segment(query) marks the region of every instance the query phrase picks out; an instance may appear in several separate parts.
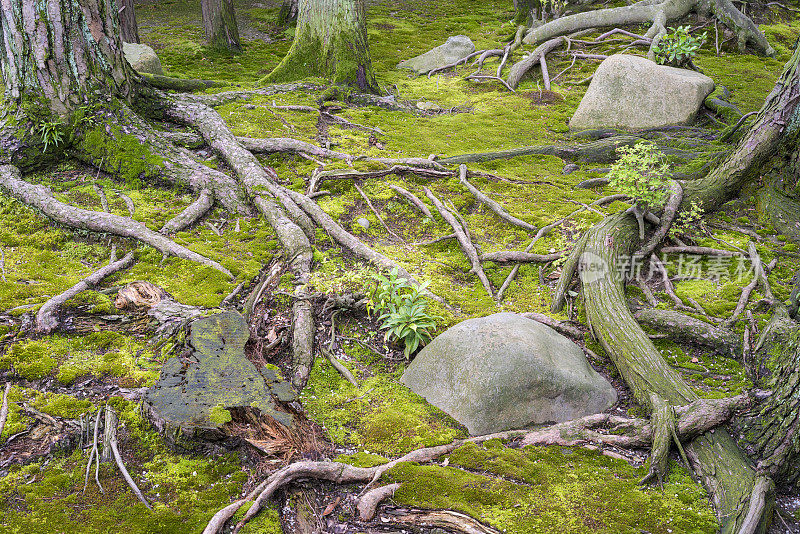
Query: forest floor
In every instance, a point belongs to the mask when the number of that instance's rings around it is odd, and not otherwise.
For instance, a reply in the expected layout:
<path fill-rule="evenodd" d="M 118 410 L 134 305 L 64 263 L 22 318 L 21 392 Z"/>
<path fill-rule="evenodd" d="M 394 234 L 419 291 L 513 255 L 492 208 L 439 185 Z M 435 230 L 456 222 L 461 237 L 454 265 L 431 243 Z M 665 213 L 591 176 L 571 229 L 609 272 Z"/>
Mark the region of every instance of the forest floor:
<path fill-rule="evenodd" d="M 281 459 L 236 454 L 213 456 L 170 451 L 138 412 L 140 391 L 156 382 L 165 357 L 148 345 L 148 317 L 114 309 L 112 290 L 137 279 L 157 283 L 182 303 L 214 309 L 242 281 L 245 296 L 281 256 L 276 236 L 264 219 L 237 216 L 218 207 L 199 224 L 174 236 L 176 241 L 226 266 L 236 278 L 178 258 L 163 259 L 157 251 L 120 238 L 75 232 L 58 226 L 13 199 L 0 194 L 0 246 L 2 253 L 0 312 L 0 383 L 12 381 L 9 419 L 0 438 L 0 531 L 14 533 L 199 533 L 210 517 L 280 464 Z M 441 157 L 535 145 L 574 143 L 567 124 L 587 88 L 576 83 L 592 73 L 598 62 L 578 61 L 545 92 L 537 68 L 513 94 L 496 82 L 466 81 L 467 66 L 429 77 L 415 77 L 395 65 L 457 35 L 468 35 L 479 49 L 499 47 L 514 31 L 509 0 L 456 0 L 445 2 L 376 0 L 369 3 L 368 29 L 374 67 L 380 86 L 418 109 L 413 113 L 343 103 L 335 115 L 362 127 L 320 122 L 317 114 L 278 106 L 317 106 L 324 89 L 256 97 L 216 108 L 237 136 L 291 137 L 353 155 L 376 157 Z M 713 533 L 719 527 L 706 492 L 675 459 L 663 488 L 636 485 L 646 472 L 646 451 L 608 455 L 580 448 L 550 447 L 506 448 L 499 441 L 459 448 L 441 465 L 400 464 L 384 478 L 404 483 L 383 514 L 414 508 L 457 510 L 508 533 Z M 439 332 L 462 320 L 503 311 L 547 313 L 557 319 L 586 322 L 579 297 L 561 314 L 550 314 L 549 305 L 562 260 L 543 265 L 524 264 L 499 305 L 487 294 L 453 238 L 426 245 L 420 243 L 452 233 L 443 221 L 425 218 L 388 187 L 396 184 L 422 197 L 427 186 L 463 217 L 482 253 L 524 249 L 532 235 L 495 217 L 453 177 L 434 179 L 407 174 L 358 181 L 391 232 L 383 226 L 349 179 L 324 181 L 318 204 L 341 225 L 408 270 L 450 305 L 429 302 Z M 300 400 L 321 441 L 315 454 L 369 467 L 422 446 L 449 443 L 467 430 L 398 383 L 405 365 L 402 350 L 386 343 L 375 319 L 355 312 L 337 320 L 338 333 L 370 344 L 344 340 L 336 346 L 337 357 L 354 373 L 358 386 L 351 385 L 323 358 L 318 358 Z M 136 3 L 142 42 L 154 47 L 169 75 L 226 82 L 208 93 L 253 86 L 278 63 L 291 45 L 292 31 L 274 25 L 280 1 L 236 1 L 245 50 L 237 56 L 205 48 L 198 1 L 162 0 Z M 473 184 L 516 216 L 540 228 L 572 213 L 578 208 L 614 192 L 610 187 L 578 188 L 580 182 L 606 175 L 608 164 L 580 163 L 576 171 L 564 175 L 565 160 L 552 156 L 525 156 L 468 164 Z M 124 194 L 134 201 L 135 219 L 156 230 L 194 200 L 187 191 L 152 186 L 135 179 L 120 182 L 70 159 L 25 177 L 51 188 L 58 200 L 100 211 L 98 186 L 106 192 L 112 213 L 128 215 Z M 685 242 L 730 250 L 745 249 L 753 238 L 764 261 L 780 260 L 768 276 L 777 299 L 788 299 L 791 277 L 800 266 L 797 243 L 777 233 L 759 208 L 756 186 L 701 224 L 680 227 Z M 757 110 L 771 89 L 800 33 L 800 24 L 774 15 L 761 25 L 777 54 L 773 59 L 738 53 L 722 32 L 722 54 L 715 54 L 714 27 L 695 64 L 732 93 L 732 101 L 745 113 Z M 290 532 L 298 510 L 307 509 L 320 532 L 402 532 L 387 519 L 360 524 L 353 516 L 353 498 L 362 488 L 306 483 L 243 528 L 250 533 Z M 72 424 L 108 401 L 120 412 L 123 460 L 155 510 L 144 509 L 109 463 L 100 466 L 102 491 L 92 482 L 83 490 L 88 451 L 65 439 Z M 748 264 L 730 262 L 712 275 L 711 259 L 686 264 L 677 256 L 667 263 L 679 297 L 699 303 L 698 317 L 728 318 L 752 276 Z M 105 293 L 85 292 L 68 304 L 72 331 L 31 340 L 16 336 L 25 315 L 106 263 L 114 244 L 121 253 L 135 249 L 138 263 L 104 283 Z M 704 398 L 733 396 L 753 386 L 741 361 L 702 349 L 655 339 L 666 358 Z M 255 310 L 248 353 L 257 364 L 285 366 L 292 348 L 285 342 L 262 354 L 261 345 L 289 326 L 291 276 L 288 272 Z M 323 294 L 371 290 L 374 272 L 319 233 L 314 248 L 313 288 Z M 628 205 L 617 202 L 580 212 L 536 243 L 532 253 L 568 252 L 581 232 Z M 701 143 L 676 131 L 661 145 L 692 153 L 691 158 L 668 157 L 678 173 L 700 168 L 727 146 L 717 141 Z M 319 163 L 297 156 L 275 155 L 262 158 L 288 187 L 303 192 Z M 617 413 L 641 415 L 601 348 L 588 334 L 582 344 L 595 356 L 590 362 L 619 389 Z M 483 262 L 493 288 L 499 288 L 513 266 Z M 662 308 L 673 307 L 659 278 L 646 281 Z M 565 54 L 550 57 L 551 76 L 569 67 L 572 58 Z M 714 133 L 725 126 L 702 114 L 695 126 Z M 212 166 L 226 168 L 207 147 L 194 152 Z M 329 317 L 319 322 L 318 342 L 328 341 Z M 611 54 L 625 43 L 609 43 L 591 51 Z M 325 159 L 325 170 L 350 168 L 346 162 Z M 355 161 L 357 171 L 377 170 L 376 163 Z M 631 284 L 629 298 L 644 301 L 645 293 Z M 782 501 L 794 512 L 796 496 L 786 495 Z M 756 310 L 755 322 L 762 327 L 769 316 Z M 788 525 L 800 522 L 800 513 L 783 518 Z"/>

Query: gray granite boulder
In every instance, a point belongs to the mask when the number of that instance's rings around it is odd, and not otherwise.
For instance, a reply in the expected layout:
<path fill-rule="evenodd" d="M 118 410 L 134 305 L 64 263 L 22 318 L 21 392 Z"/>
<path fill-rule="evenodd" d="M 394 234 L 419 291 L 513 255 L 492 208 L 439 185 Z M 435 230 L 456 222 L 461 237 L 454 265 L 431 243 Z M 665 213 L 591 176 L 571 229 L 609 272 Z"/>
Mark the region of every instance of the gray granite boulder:
<path fill-rule="evenodd" d="M 149 45 L 123 42 L 123 51 L 126 59 L 133 69 L 138 72 L 150 74 L 163 75 L 163 70 L 160 60 L 154 50 Z"/>
<path fill-rule="evenodd" d="M 437 337 L 422 350 L 407 368 L 401 380 L 408 387 L 467 427 L 471 435 L 480 435 L 549 422 L 561 422 L 600 412 L 612 406 L 617 400 L 616 391 L 604 378 L 592 369 L 579 347 L 549 327 L 515 313 L 499 313 L 486 317 L 467 320 L 452 327 Z"/>
<path fill-rule="evenodd" d="M 570 122 L 570 129 L 577 130 L 595 128 L 618 128 L 631 130 L 663 127 L 671 125 L 686 124 L 692 121 L 706 98 L 714 90 L 714 81 L 709 77 L 694 71 L 659 65 L 645 58 L 631 55 L 617 54 L 605 59 L 598 68 L 587 91 Z"/>
<path fill-rule="evenodd" d="M 426 74 L 434 69 L 448 65 L 466 57 L 475 51 L 475 46 L 469 37 L 461 35 L 449 37 L 445 44 L 440 45 L 425 53 L 410 59 L 403 61 L 398 64 L 398 68 L 406 68 L 410 69 L 419 75 Z"/>
<path fill-rule="evenodd" d="M 293 419 L 290 414 L 278 409 L 275 401 L 290 402 L 296 400 L 297 396 L 290 383 L 283 379 L 277 369 L 265 369 L 262 374 L 245 356 L 244 347 L 250 335 L 248 325 L 242 316 L 235 312 L 227 311 L 196 320 L 191 324 L 184 351 L 179 356 L 168 359 L 162 368 L 159 381 L 145 393 L 144 403 L 150 420 L 172 445 L 190 449 L 198 441 L 215 441 L 226 437 L 221 428 L 231 418 L 228 409 L 244 407 L 253 408 L 286 426 L 292 425 Z"/>

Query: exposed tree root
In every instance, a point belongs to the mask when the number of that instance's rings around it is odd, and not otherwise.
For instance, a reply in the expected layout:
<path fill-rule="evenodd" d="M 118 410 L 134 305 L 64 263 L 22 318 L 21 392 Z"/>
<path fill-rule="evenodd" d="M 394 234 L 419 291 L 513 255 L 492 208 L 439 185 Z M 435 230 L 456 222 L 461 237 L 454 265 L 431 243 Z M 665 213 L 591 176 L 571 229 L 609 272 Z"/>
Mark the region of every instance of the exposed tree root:
<path fill-rule="evenodd" d="M 490 261 L 498 263 L 545 263 L 557 260 L 563 257 L 564 253 L 560 252 L 547 255 L 531 253 L 520 251 L 501 251 L 497 252 L 480 254 L 480 261 Z"/>
<path fill-rule="evenodd" d="M 2 399 L 2 403 L 0 406 L 0 434 L 2 434 L 8 415 L 9 411 L 8 404 L 8 395 L 10 391 L 11 387 L 11 382 L 7 382 L 5 386 Z"/>
<path fill-rule="evenodd" d="M 389 183 L 388 187 L 394 191 L 399 194 L 407 200 L 418 209 L 419 209 L 426 218 L 433 220 L 433 215 L 428 207 L 415 195 L 409 191 L 401 187 Z"/>
<path fill-rule="evenodd" d="M 106 404 L 105 417 L 106 436 L 104 440 L 104 448 L 110 448 L 117 466 L 126 482 L 136 496 L 138 500 L 144 504 L 147 509 L 152 511 L 152 507 L 147 501 L 141 491 L 131 477 L 124 464 L 118 449 L 116 428 L 118 420 L 116 413 L 110 404 Z"/>
<path fill-rule="evenodd" d="M 107 233 L 137 240 L 152 246 L 164 254 L 178 257 L 199 263 L 213 268 L 233 279 L 233 273 L 215 261 L 198 254 L 151 230 L 141 223 L 132 219 L 112 214 L 81 209 L 70 206 L 55 199 L 49 190 L 43 186 L 31 184 L 20 179 L 20 171 L 14 166 L 0 166 L 0 184 L 10 195 L 28 205 L 38 208 L 48 217 L 61 224 L 74 228 Z"/>
<path fill-rule="evenodd" d="M 471 271 L 478 277 L 487 293 L 492 299 L 496 298 L 489 281 L 485 274 L 481 265 L 479 256 L 474 245 L 465 232 L 464 228 L 451 211 L 446 208 L 430 189 L 425 188 L 426 194 L 445 220 L 453 229 L 457 239 L 462 249 L 470 262 L 472 266 Z"/>
<path fill-rule="evenodd" d="M 363 190 L 354 180 L 353 185 L 365 202 L 370 209 L 387 232 L 401 242 L 405 241 L 398 235 L 389 228 L 378 211 L 374 206 L 369 198 Z"/>
<path fill-rule="evenodd" d="M 740 355 L 742 347 L 742 341 L 733 331 L 713 325 L 676 311 L 651 308 L 642 308 L 634 312 L 634 316 L 638 322 L 660 332 L 666 333 L 668 337 L 679 343 L 690 343 L 710 348 L 724 356 Z"/>
<path fill-rule="evenodd" d="M 642 257 L 646 257 L 654 251 L 666 236 L 678 212 L 683 196 L 683 190 L 680 184 L 674 181 L 669 182 L 670 195 L 663 210 L 661 217 L 661 221 L 658 227 L 647 242 L 636 252 L 635 256 Z"/>
<path fill-rule="evenodd" d="M 82 292 L 93 288 L 101 282 L 105 278 L 119 271 L 130 267 L 134 262 L 134 254 L 131 252 L 121 259 L 106 266 L 93 273 L 86 278 L 62 293 L 49 299 L 39 310 L 36 317 L 36 329 L 38 334 L 48 334 L 58 329 L 60 325 L 58 314 L 60 307 L 68 300 Z"/>
<path fill-rule="evenodd" d="M 526 312 L 519 315 L 521 315 L 546 325 L 552 328 L 562 334 L 577 340 L 582 340 L 584 337 L 584 330 L 566 321 L 558 321 L 544 314 L 533 312 Z"/>
<path fill-rule="evenodd" d="M 624 146 L 631 146 L 639 142 L 641 138 L 628 135 L 620 135 L 579 145 L 549 145 L 522 147 L 503 151 L 483 153 L 467 154 L 441 158 L 436 161 L 443 165 L 490 161 L 497 159 L 507 159 L 520 156 L 537 155 L 552 155 L 567 160 L 573 160 L 595 162 L 612 162 L 617 160 L 617 149 Z"/>
<path fill-rule="evenodd" d="M 446 510 L 436 510 L 432 511 L 411 511 L 401 514 L 386 514 L 381 516 L 381 522 L 385 524 L 396 524 L 413 529 L 421 527 L 446 529 L 464 534 L 502 534 L 497 530 L 487 526 L 468 516 L 457 512 Z"/>
<path fill-rule="evenodd" d="M 392 496 L 399 488 L 401 484 L 397 483 L 393 483 L 370 490 L 361 496 L 358 500 L 356 506 L 359 513 L 359 520 L 365 522 L 370 521 L 375 517 L 378 507 L 382 501 Z"/>
<path fill-rule="evenodd" d="M 705 13 L 711 12 L 737 35 L 740 52 L 744 50 L 745 46 L 750 44 L 760 53 L 773 56 L 774 52 L 763 34 L 751 20 L 740 12 L 729 0 L 713 0 L 707 3 L 702 3 L 697 0 L 685 0 L 673 1 L 643 0 L 627 6 L 582 12 L 559 18 L 537 27 L 532 28 L 522 40 L 527 44 L 537 44 L 572 32 L 599 27 L 617 27 L 626 25 L 652 23 L 644 38 L 652 39 L 649 56 L 653 56 L 653 49 L 667 32 L 665 27 L 668 22 L 680 19 L 693 10 Z"/>
<path fill-rule="evenodd" d="M 713 248 L 709 247 L 687 246 L 669 246 L 660 248 L 660 252 L 664 254 L 680 254 L 703 255 L 718 257 L 733 257 L 742 256 L 739 252 Z"/>
<path fill-rule="evenodd" d="M 369 489 L 388 471 L 402 462 L 429 462 L 452 452 L 466 443 L 482 443 L 489 440 L 517 440 L 521 446 L 534 445 L 555 445 L 570 446 L 603 444 L 618 447 L 647 447 L 652 443 L 655 432 L 652 423 L 644 419 L 634 419 L 606 414 L 595 414 L 583 418 L 554 425 L 534 431 L 515 430 L 474 437 L 443 445 L 414 450 L 400 458 L 381 465 L 369 468 L 355 467 L 344 463 L 323 461 L 305 461 L 293 463 L 274 473 L 261 483 L 247 496 L 218 511 L 212 518 L 202 534 L 217 534 L 238 509 L 249 502 L 253 504 L 233 531 L 238 532 L 263 506 L 279 489 L 296 480 L 303 478 L 328 481 L 340 484 L 367 482 L 367 486 L 361 493 L 362 497 L 370 494 Z M 721 399 L 699 399 L 687 405 L 675 407 L 675 435 L 681 442 L 687 442 L 728 421 L 734 413 L 751 405 L 751 399 L 746 395 Z M 375 496 L 382 496 L 382 491 Z"/>
<path fill-rule="evenodd" d="M 168 235 L 176 233 L 191 226 L 209 212 L 213 206 L 214 198 L 212 191 L 208 189 L 204 189 L 199 192 L 199 197 L 180 213 L 165 223 L 159 231 L 160 234 Z"/>
<path fill-rule="evenodd" d="M 93 459 L 95 462 L 95 481 L 101 493 L 105 492 L 99 480 L 99 473 L 100 455 L 98 447 L 100 422 L 102 413 L 102 408 L 98 408 L 95 418 L 92 446 L 86 468 L 85 475 L 85 482 L 83 492 L 85 492 L 88 486 L 89 475 Z"/>
<path fill-rule="evenodd" d="M 459 170 L 459 180 L 473 195 L 477 199 L 499 217 L 513 225 L 518 226 L 530 232 L 537 232 L 538 228 L 510 214 L 498 203 L 490 198 L 475 187 L 467 180 L 467 165 L 461 164 Z"/>
<path fill-rule="evenodd" d="M 672 406 L 681 406 L 697 399 L 696 394 L 667 363 L 628 311 L 622 279 L 612 270 L 619 256 L 630 254 L 636 242 L 634 221 L 624 215 L 609 217 L 583 236 L 586 245 L 581 247 L 583 253 L 573 254 L 569 261 L 582 257 L 580 274 L 588 321 L 592 330 L 633 392 L 638 401 L 652 409 L 651 394 L 657 394 Z M 737 532 L 748 512 L 747 507 L 757 476 L 750 462 L 725 430 L 719 429 L 714 433 L 703 434 L 687 445 L 687 453 L 694 471 L 704 482 L 712 496 L 724 534 Z M 565 266 L 561 276 L 572 277 L 571 269 Z M 560 308 L 554 300 L 555 309 Z"/>

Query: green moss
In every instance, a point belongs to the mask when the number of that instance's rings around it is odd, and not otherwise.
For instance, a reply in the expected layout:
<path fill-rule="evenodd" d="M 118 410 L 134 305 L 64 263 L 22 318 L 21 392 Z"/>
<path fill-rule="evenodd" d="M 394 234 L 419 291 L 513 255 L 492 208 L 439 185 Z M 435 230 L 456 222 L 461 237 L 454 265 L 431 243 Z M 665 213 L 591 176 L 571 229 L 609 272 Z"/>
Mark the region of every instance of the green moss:
<path fill-rule="evenodd" d="M 465 434 L 453 420 L 398 383 L 398 372 L 379 373 L 371 377 L 359 380 L 359 388 L 355 388 L 345 380 L 326 362 L 318 359 L 312 371 L 308 384 L 301 397 L 309 416 L 323 426 L 332 440 L 338 444 L 358 447 L 367 452 L 397 456 L 419 447 L 448 443 Z M 348 353 L 356 355 L 359 349 L 348 346 Z M 367 359 L 372 356 L 362 353 L 358 357 Z M 358 370 L 352 369 L 357 377 Z"/>
<path fill-rule="evenodd" d="M 717 526 L 713 510 L 705 493 L 682 468 L 672 462 L 669 480 L 662 490 L 639 487 L 638 480 L 646 473 L 646 467 L 634 468 L 624 461 L 608 458 L 594 451 L 556 447 L 527 447 L 521 450 L 509 449 L 497 441 L 480 446 L 468 444 L 450 454 L 448 467 L 422 466 L 412 463 L 402 463 L 388 472 L 388 479 L 403 483 L 393 497 L 400 505 L 460 511 L 503 531 L 519 533 L 605 532 L 609 533 L 645 531 L 655 533 L 686 532 L 716 532 Z"/>
<path fill-rule="evenodd" d="M 210 412 L 209 417 L 212 422 L 217 425 L 222 425 L 231 421 L 232 417 L 230 411 L 226 409 L 222 406 L 217 405 L 212 408 Z"/>
<path fill-rule="evenodd" d="M 163 171 L 164 159 L 147 148 L 147 144 L 143 142 L 134 135 L 124 133 L 119 126 L 113 126 L 109 128 L 105 125 L 100 125 L 86 132 L 82 141 L 83 148 L 97 161 L 104 161 L 107 168 L 112 169 L 125 183 L 130 188 L 137 189 L 148 179 L 157 179 Z"/>

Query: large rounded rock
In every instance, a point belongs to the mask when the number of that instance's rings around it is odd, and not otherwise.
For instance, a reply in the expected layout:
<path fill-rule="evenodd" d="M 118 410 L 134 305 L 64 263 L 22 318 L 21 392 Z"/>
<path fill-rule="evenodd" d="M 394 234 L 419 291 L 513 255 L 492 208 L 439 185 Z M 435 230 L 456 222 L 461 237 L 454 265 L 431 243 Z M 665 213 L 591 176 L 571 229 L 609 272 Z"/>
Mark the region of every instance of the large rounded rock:
<path fill-rule="evenodd" d="M 612 406 L 617 400 L 616 392 L 604 378 L 592 369 L 579 347 L 552 329 L 540 323 L 513 313 L 499 313 L 486 317 L 467 320 L 452 327 L 437 337 L 421 351 L 405 371 L 401 381 L 411 389 L 467 427 L 473 436 L 549 422 L 561 422 L 600 412 Z"/>
<path fill-rule="evenodd" d="M 418 74 L 426 74 L 434 69 L 446 66 L 466 57 L 475 51 L 475 46 L 469 37 L 461 35 L 449 37 L 445 43 L 423 54 L 404 61 L 398 64 L 398 68 L 408 68 Z"/>
<path fill-rule="evenodd" d="M 138 72 L 150 74 L 163 75 L 163 70 L 160 60 L 155 52 L 150 46 L 142 44 L 123 42 L 123 52 L 126 59 L 133 69 Z"/>
<path fill-rule="evenodd" d="M 570 128 L 575 130 L 597 128 L 645 129 L 689 123 L 695 116 L 706 98 L 714 89 L 714 81 L 709 77 L 694 71 L 659 65 L 645 58 L 631 55 L 617 54 L 605 59 L 598 68 L 587 91 L 570 122 Z"/>

